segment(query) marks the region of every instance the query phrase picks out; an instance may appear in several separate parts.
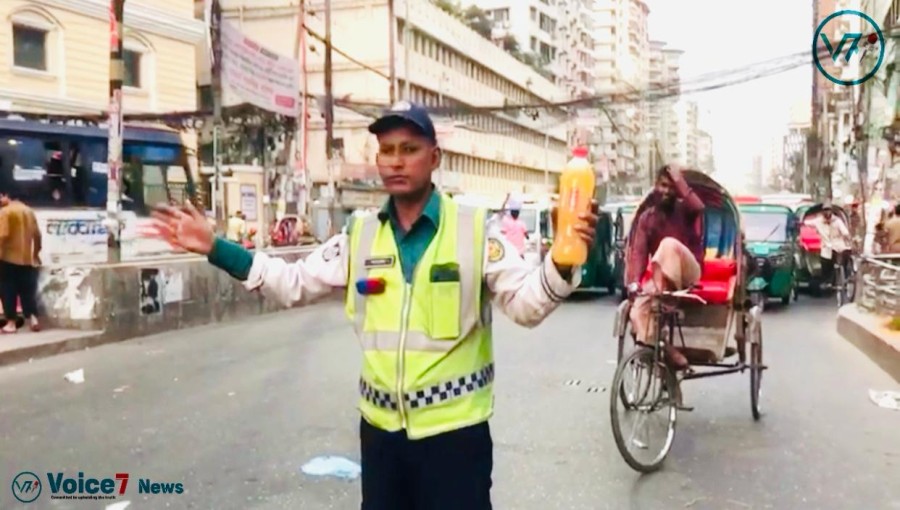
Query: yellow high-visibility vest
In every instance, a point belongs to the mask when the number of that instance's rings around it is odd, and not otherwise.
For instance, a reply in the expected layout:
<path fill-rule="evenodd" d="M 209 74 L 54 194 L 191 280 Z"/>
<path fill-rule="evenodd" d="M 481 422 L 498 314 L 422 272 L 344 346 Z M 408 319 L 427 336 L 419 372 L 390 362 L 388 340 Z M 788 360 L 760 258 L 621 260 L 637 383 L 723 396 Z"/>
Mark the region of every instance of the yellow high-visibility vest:
<path fill-rule="evenodd" d="M 485 210 L 461 206 L 446 197 L 441 197 L 440 223 L 434 238 L 416 267 L 410 285 L 405 281 L 391 224 L 373 215 L 357 218 L 350 232 L 350 258 L 346 311 L 353 323 L 364 353 L 360 384 L 360 412 L 369 423 L 385 431 L 405 430 L 411 439 L 423 438 L 486 421 L 493 412 L 492 384 L 494 376 L 489 300 L 483 300 L 483 257 L 485 246 Z M 361 294 L 357 289 L 357 281 L 384 278 L 385 288 L 381 294 Z"/>

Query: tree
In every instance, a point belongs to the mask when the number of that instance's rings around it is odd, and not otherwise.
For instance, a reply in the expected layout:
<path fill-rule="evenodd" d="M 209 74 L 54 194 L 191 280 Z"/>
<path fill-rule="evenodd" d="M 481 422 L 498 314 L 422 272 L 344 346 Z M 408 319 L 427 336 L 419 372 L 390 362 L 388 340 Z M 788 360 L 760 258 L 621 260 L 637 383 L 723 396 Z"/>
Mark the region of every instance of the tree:
<path fill-rule="evenodd" d="M 458 3 L 452 0 L 434 0 L 435 5 L 440 8 L 440 9 L 457 18 L 461 18 L 461 15 Z"/>
<path fill-rule="evenodd" d="M 475 6 L 471 6 L 462 13 L 462 17 L 465 22 L 470 28 L 478 33 L 483 37 L 490 41 L 493 27 L 493 22 L 488 16 L 486 11 Z"/>
<path fill-rule="evenodd" d="M 511 34 L 507 34 L 500 40 L 502 48 L 506 51 L 511 54 L 518 59 L 522 61 L 522 56 L 518 42 L 515 37 Z"/>

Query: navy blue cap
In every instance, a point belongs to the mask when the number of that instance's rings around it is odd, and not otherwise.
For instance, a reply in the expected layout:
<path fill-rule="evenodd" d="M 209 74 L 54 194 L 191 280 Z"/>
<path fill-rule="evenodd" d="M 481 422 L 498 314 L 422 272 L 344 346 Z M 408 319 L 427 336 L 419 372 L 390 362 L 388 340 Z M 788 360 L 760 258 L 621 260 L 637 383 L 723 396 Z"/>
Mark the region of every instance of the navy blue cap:
<path fill-rule="evenodd" d="M 390 109 L 384 111 L 381 117 L 368 126 L 369 132 L 378 135 L 401 126 L 412 126 L 432 142 L 437 143 L 436 133 L 434 125 L 427 111 L 423 106 L 405 101 L 396 102 Z"/>

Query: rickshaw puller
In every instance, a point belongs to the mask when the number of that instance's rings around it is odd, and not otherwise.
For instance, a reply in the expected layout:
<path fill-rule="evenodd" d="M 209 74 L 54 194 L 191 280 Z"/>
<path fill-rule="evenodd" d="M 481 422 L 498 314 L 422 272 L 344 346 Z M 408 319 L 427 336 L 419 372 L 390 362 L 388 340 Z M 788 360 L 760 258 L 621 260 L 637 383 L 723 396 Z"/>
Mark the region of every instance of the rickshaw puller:
<path fill-rule="evenodd" d="M 826 282 L 834 282 L 836 263 L 845 269 L 845 275 L 849 265 L 851 240 L 847 227 L 841 218 L 834 216 L 832 205 L 825 205 L 823 209 L 821 218 L 814 224 L 821 238 L 821 252 L 822 266 Z"/>
<path fill-rule="evenodd" d="M 652 277 L 643 287 L 644 293 L 649 294 L 686 289 L 698 282 L 701 276 L 704 253 L 703 238 L 697 228 L 697 221 L 704 210 L 704 204 L 684 179 L 679 169 L 672 164 L 658 170 L 654 191 L 655 203 L 651 208 L 641 214 L 636 227 L 630 259 L 626 262 L 626 280 L 630 294 L 634 295 L 641 286 L 641 280 L 649 261 Z M 645 342 L 650 333 L 652 314 L 650 296 L 640 296 L 635 299 L 631 311 L 630 318 L 638 341 Z M 687 368 L 689 364 L 685 356 L 671 344 L 667 346 L 667 356 L 676 368 Z"/>

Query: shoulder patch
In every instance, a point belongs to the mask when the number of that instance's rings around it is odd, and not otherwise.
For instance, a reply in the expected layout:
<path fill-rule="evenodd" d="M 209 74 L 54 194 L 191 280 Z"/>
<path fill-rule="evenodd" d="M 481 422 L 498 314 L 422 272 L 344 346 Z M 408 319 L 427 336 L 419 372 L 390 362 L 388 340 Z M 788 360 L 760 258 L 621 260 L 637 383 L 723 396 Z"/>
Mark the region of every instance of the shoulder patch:
<path fill-rule="evenodd" d="M 504 247 L 500 241 L 495 238 L 488 238 L 488 261 L 492 263 L 500 260 L 504 257 L 505 253 Z"/>
<path fill-rule="evenodd" d="M 337 258 L 340 254 L 340 244 L 337 242 L 326 248 L 323 252 L 322 257 L 325 262 L 329 262 Z"/>

